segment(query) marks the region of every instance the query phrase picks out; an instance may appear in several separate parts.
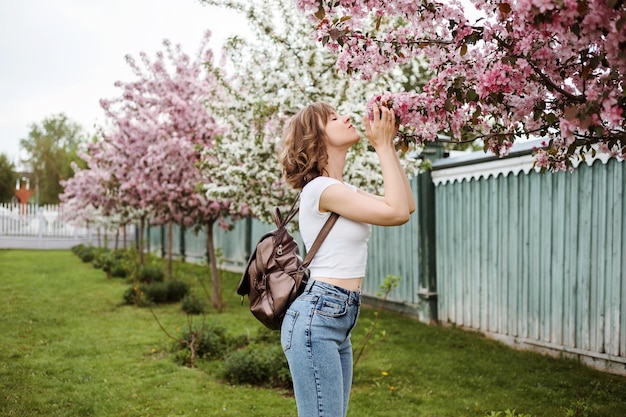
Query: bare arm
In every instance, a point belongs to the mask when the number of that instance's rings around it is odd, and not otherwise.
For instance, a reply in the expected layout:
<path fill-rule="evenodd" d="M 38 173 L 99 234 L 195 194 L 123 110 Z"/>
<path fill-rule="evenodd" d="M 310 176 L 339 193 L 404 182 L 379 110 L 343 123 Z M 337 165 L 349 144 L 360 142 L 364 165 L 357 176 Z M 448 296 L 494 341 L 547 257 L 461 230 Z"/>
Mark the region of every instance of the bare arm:
<path fill-rule="evenodd" d="M 409 213 L 413 213 L 416 209 L 415 202 L 411 187 L 409 181 L 405 172 L 400 162 L 399 157 L 396 158 L 398 168 L 401 173 L 403 182 L 409 205 Z"/>
<path fill-rule="evenodd" d="M 378 198 L 367 193 L 357 193 L 347 190 L 345 186 L 339 184 L 328 187 L 322 194 L 320 201 L 320 210 L 333 211 L 345 217 L 356 221 L 379 225 L 398 225 L 406 223 L 409 219 L 410 214 L 414 209 L 413 197 L 405 173 L 402 169 L 396 152 L 393 143 L 396 131 L 395 124 L 395 118 L 392 111 L 382 106 L 381 113 L 374 108 L 374 120 L 372 125 L 365 118 L 365 130 L 370 143 L 375 149 L 380 161 L 384 185 L 384 196 Z"/>
<path fill-rule="evenodd" d="M 409 205 L 409 212 L 412 213 L 416 210 L 415 202 L 410 184 L 402 167 L 398 158 L 398 168 L 404 173 L 403 178 L 405 181 L 404 185 L 406 192 Z M 384 201 L 384 197 L 379 195 L 373 194 L 361 189 L 356 190 L 362 194 L 370 197 L 380 201 Z"/>

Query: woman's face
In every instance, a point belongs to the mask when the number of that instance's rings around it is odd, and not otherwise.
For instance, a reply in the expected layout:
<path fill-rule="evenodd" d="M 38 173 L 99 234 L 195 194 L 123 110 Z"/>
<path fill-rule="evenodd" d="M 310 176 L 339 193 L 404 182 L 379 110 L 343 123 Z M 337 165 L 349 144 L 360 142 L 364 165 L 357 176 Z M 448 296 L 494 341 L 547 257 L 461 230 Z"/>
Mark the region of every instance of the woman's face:
<path fill-rule="evenodd" d="M 349 116 L 340 116 L 333 112 L 329 116 L 325 128 L 325 132 L 327 136 L 328 145 L 332 146 L 343 147 L 345 146 L 349 147 L 357 143 L 360 137 L 354 126 L 351 124 Z"/>

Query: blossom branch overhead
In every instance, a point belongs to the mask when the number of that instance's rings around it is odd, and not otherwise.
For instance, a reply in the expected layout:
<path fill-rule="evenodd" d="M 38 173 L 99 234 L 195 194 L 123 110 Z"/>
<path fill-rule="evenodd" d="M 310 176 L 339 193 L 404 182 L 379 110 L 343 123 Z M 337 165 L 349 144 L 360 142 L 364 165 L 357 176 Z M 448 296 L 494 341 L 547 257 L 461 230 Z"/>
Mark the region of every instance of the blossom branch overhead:
<path fill-rule="evenodd" d="M 272 209 L 276 204 L 288 209 L 296 195 L 283 180 L 279 159 L 282 130 L 285 122 L 301 108 L 315 101 L 326 101 L 343 114 L 351 114 L 358 125 L 366 106 L 366 98 L 382 88 L 396 83 L 391 76 L 384 75 L 365 82 L 336 72 L 334 56 L 320 45 L 309 41 L 311 30 L 308 20 L 294 8 L 292 1 L 258 0 L 202 0 L 208 5 L 230 9 L 244 16 L 253 34 L 249 39 L 231 38 L 226 42 L 222 67 L 212 69 L 217 71 L 224 67 L 230 69 L 229 73 L 220 76 L 227 93 L 225 99 L 208 103 L 209 109 L 229 128 L 219 140 L 219 146 L 204 151 L 203 176 L 217 180 L 207 182 L 205 189 L 208 195 L 226 197 L 234 206 L 249 210 L 251 216 L 273 223 Z M 346 179 L 353 184 L 377 193 L 382 187 L 382 177 L 379 172 L 375 154 L 361 143 L 350 151 L 346 164 Z M 417 170 L 418 162 L 403 156 L 402 161 L 410 176 Z"/>
<path fill-rule="evenodd" d="M 482 139 L 487 149 L 504 156 L 514 141 L 529 136 L 544 137 L 546 147 L 537 152 L 536 165 L 542 169 L 559 170 L 572 169 L 575 158 L 584 158 L 584 152 L 593 149 L 621 159 L 626 158 L 626 96 L 624 92 L 626 73 L 626 6 L 622 0 L 523 0 L 514 2 L 485 0 L 472 0 L 472 5 L 482 15 L 473 22 L 468 19 L 468 3 L 452 0 L 445 2 L 390 0 L 296 0 L 296 7 L 308 17 L 315 27 L 315 40 L 336 55 L 338 69 L 354 77 L 366 79 L 391 71 L 398 66 L 418 57 L 426 59 L 433 76 L 420 91 L 384 93 L 369 99 L 394 108 L 406 142 L 434 141 L 441 132 L 459 143 Z"/>

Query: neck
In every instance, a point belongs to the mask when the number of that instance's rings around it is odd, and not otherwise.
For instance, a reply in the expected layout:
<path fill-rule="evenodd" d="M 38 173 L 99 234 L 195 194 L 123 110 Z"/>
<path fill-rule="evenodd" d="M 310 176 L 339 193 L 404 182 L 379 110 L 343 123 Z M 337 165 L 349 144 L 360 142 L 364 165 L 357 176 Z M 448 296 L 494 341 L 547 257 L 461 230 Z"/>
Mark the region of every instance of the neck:
<path fill-rule="evenodd" d="M 328 176 L 343 182 L 343 172 L 345 165 L 347 151 L 339 151 L 333 152 L 329 151 L 328 156 L 328 162 L 325 168 Z"/>

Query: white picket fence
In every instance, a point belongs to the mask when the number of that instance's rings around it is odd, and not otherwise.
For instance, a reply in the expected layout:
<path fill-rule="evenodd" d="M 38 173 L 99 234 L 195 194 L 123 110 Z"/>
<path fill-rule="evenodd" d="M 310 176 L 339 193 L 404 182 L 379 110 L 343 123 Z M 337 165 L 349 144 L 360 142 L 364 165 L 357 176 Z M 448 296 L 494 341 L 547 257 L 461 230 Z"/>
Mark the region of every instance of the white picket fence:
<path fill-rule="evenodd" d="M 66 249 L 79 243 L 90 244 L 101 246 L 106 239 L 111 247 L 115 238 L 109 234 L 106 238 L 101 231 L 93 228 L 76 226 L 67 220 L 72 217 L 65 217 L 60 205 L 49 205 L 37 206 L 33 204 L 24 205 L 2 203 L 0 207 L 0 248 L 29 249 Z"/>

